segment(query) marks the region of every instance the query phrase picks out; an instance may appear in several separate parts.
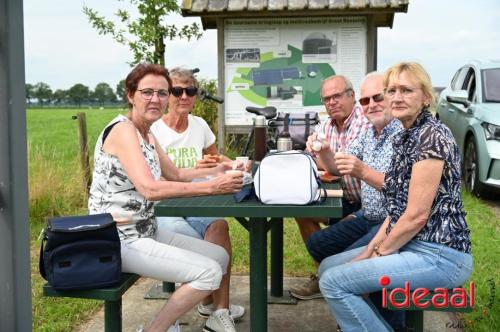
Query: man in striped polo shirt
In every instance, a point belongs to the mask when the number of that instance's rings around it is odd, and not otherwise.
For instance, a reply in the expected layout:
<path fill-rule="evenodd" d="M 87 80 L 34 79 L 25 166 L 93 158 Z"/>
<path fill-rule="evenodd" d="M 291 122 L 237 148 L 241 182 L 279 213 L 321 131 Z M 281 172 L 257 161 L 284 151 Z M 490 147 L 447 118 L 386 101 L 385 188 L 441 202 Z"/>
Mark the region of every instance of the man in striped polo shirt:
<path fill-rule="evenodd" d="M 321 99 L 329 116 L 329 118 L 318 125 L 315 129 L 315 133 L 324 137 L 328 140 L 333 153 L 340 151 L 346 151 L 350 144 L 355 140 L 357 136 L 366 131 L 371 125 L 363 113 L 363 109 L 360 105 L 356 103 L 355 93 L 352 84 L 349 79 L 341 75 L 335 75 L 325 79 L 322 83 L 321 92 Z M 344 196 L 342 200 L 343 210 L 342 216 L 345 217 L 361 208 L 361 181 L 349 175 L 344 175 L 341 180 Z M 306 242 L 312 234 L 321 229 L 320 223 L 331 224 L 343 218 L 334 219 L 308 218 L 296 218 L 302 238 Z M 311 279 L 306 282 L 306 284 L 293 287 L 290 291 L 293 296 L 304 300 L 322 297 L 319 288 L 318 281 L 316 276 L 311 276 Z M 318 162 L 319 167 L 325 169 L 322 164 Z"/>

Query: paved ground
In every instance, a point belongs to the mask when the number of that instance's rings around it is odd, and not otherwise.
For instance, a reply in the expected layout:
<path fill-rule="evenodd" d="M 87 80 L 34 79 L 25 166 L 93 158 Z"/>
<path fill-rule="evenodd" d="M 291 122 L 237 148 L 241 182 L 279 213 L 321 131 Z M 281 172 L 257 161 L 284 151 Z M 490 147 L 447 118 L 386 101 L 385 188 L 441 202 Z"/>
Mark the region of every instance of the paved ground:
<path fill-rule="evenodd" d="M 323 298 L 309 301 L 299 301 L 297 305 L 290 305 L 276 304 L 268 305 L 268 332 L 295 331 L 305 332 L 326 331 L 335 331 L 336 324 L 330 313 Z M 150 320 L 163 304 L 165 300 L 144 300 L 144 294 L 158 282 L 148 279 L 140 279 L 125 295 L 123 299 L 123 332 L 134 332 L 139 325 L 145 324 Z M 242 320 L 238 321 L 236 327 L 239 332 L 249 331 L 249 276 L 233 276 L 231 288 L 232 302 L 245 306 L 247 313 Z M 454 316 L 447 313 L 427 312 L 425 316 L 425 332 L 439 332 L 443 331 L 458 332 L 462 329 L 445 327 L 457 321 Z M 201 331 L 205 320 L 197 314 L 196 309 L 192 311 L 182 317 L 181 322 L 184 332 Z M 103 332 L 103 309 L 88 322 L 82 325 L 77 331 L 82 332 Z M 298 283 L 305 282 L 305 278 L 285 278 L 284 283 L 285 290 Z"/>

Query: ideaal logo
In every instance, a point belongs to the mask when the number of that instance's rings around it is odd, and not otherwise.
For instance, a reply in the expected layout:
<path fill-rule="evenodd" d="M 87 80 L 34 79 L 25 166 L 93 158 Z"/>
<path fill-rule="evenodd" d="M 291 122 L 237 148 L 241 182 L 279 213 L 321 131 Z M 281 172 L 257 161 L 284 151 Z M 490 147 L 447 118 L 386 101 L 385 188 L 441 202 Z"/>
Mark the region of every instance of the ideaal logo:
<path fill-rule="evenodd" d="M 395 308 L 410 308 L 411 304 L 418 308 L 424 309 L 432 305 L 435 308 L 446 308 L 450 307 L 457 308 L 474 307 L 474 283 L 472 280 L 469 285 L 469 296 L 467 293 L 466 289 L 461 287 L 453 288 L 450 295 L 450 290 L 443 288 L 435 288 L 432 295 L 429 300 L 429 295 L 431 295 L 431 290 L 424 288 L 417 288 L 410 292 L 411 287 L 409 282 L 407 281 L 404 288 L 395 288 L 388 291 L 387 287 L 390 285 L 390 278 L 385 275 L 379 278 L 379 283 L 382 287 L 382 307 L 387 308 L 387 300 Z M 399 302 L 395 300 L 397 294 L 401 294 L 403 300 Z"/>

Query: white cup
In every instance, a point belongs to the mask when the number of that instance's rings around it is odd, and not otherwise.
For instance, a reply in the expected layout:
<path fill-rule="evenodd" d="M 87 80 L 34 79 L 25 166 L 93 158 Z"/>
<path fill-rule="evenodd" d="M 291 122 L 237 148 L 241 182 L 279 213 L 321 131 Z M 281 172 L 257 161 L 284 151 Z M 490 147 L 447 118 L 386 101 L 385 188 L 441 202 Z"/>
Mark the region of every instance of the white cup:
<path fill-rule="evenodd" d="M 337 158 L 341 158 L 347 156 L 348 154 L 343 151 L 338 151 L 335 153 L 335 157 Z"/>
<path fill-rule="evenodd" d="M 226 169 L 225 174 L 229 174 L 242 175 L 242 171 L 236 170 L 227 170 Z"/>
<path fill-rule="evenodd" d="M 236 160 L 236 167 L 244 166 L 243 167 L 243 169 L 246 170 L 249 168 L 249 157 L 245 156 L 238 156 L 240 157 L 236 157 L 235 162 Z"/>

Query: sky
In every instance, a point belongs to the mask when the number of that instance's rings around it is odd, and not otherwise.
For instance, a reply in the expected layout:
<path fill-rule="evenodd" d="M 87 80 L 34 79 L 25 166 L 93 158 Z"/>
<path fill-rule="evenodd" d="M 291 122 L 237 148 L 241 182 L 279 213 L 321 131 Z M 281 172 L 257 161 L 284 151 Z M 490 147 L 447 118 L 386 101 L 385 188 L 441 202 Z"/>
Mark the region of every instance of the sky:
<path fill-rule="evenodd" d="M 92 28 L 82 10 L 84 3 L 110 19 L 118 8 L 125 8 L 129 1 L 107 0 L 24 0 L 25 75 L 27 83 L 35 84 L 43 81 L 53 89 L 68 89 L 76 83 L 81 83 L 93 89 L 99 82 L 105 82 L 114 88 L 120 80 L 124 79 L 131 68 L 127 63 L 133 59 L 127 47 L 117 43 L 109 36 L 100 35 Z M 392 29 L 386 28 L 378 28 L 378 70 L 383 71 L 392 64 L 402 61 L 419 61 L 431 76 L 434 86 L 446 86 L 458 68 L 472 59 L 500 59 L 500 0 L 410 0 L 408 12 L 395 15 Z M 217 46 L 216 30 L 206 30 L 201 39 L 189 42 L 185 40 L 167 41 L 166 63 L 167 67 L 182 66 L 188 68 L 200 67 L 199 77 L 213 79 L 217 78 Z M 179 16 L 170 18 L 172 22 L 182 25 L 194 22 L 200 22 L 199 18 L 184 18 Z"/>

